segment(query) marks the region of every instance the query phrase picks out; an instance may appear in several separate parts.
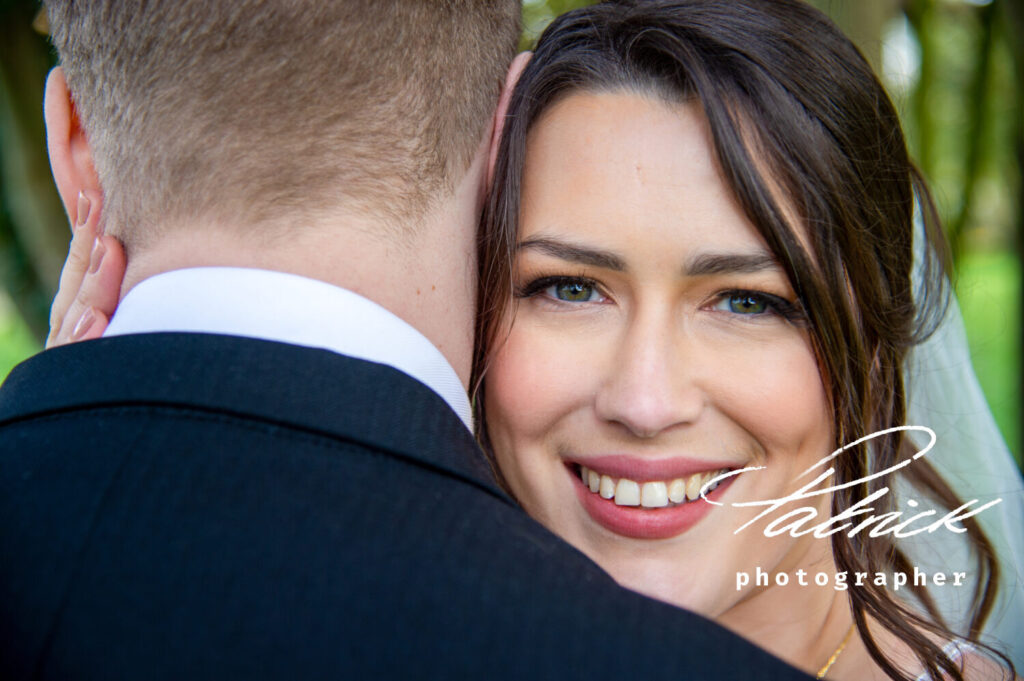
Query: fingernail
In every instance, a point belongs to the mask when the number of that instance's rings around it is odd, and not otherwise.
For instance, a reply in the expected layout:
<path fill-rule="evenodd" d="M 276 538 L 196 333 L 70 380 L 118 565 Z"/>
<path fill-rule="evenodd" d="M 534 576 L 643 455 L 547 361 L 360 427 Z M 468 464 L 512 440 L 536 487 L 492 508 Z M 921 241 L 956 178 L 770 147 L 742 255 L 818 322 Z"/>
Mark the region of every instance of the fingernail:
<path fill-rule="evenodd" d="M 106 249 L 102 242 L 101 238 L 97 237 L 94 242 L 94 245 L 91 251 L 88 273 L 93 274 L 98 271 Z"/>
<path fill-rule="evenodd" d="M 77 209 L 77 219 L 75 227 L 76 230 L 87 223 L 91 207 L 91 202 L 87 196 L 82 192 L 80 191 L 78 196 Z"/>
<path fill-rule="evenodd" d="M 72 332 L 72 340 L 75 341 L 80 340 L 89 330 L 94 323 L 96 318 L 92 308 L 88 308 L 82 315 L 76 324 Z"/>

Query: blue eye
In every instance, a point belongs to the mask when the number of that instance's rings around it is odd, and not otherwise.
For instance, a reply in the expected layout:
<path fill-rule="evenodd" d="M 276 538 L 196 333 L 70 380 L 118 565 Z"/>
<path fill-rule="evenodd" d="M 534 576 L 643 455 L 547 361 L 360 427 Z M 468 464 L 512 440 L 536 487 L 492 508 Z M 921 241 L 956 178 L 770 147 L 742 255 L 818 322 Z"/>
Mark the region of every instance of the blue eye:
<path fill-rule="evenodd" d="M 558 283 L 550 285 L 544 290 L 545 294 L 554 299 L 566 302 L 592 302 L 597 295 L 597 291 L 593 284 L 583 280 L 565 280 Z"/>
<path fill-rule="evenodd" d="M 741 316 L 752 317 L 757 317 L 775 314 L 788 319 L 795 318 L 798 312 L 798 306 L 782 298 L 762 292 L 747 290 L 733 290 L 720 293 L 712 309 Z"/>
<path fill-rule="evenodd" d="M 745 317 L 752 320 L 773 317 L 778 317 L 798 327 L 805 327 L 808 321 L 800 301 L 792 302 L 783 297 L 759 291 L 738 289 L 720 292 L 711 309 L 729 313 L 741 318 Z"/>
<path fill-rule="evenodd" d="M 768 311 L 771 306 L 769 302 L 765 297 L 750 293 L 745 292 L 733 294 L 724 299 L 728 311 L 738 314 L 749 315 L 753 315 L 762 314 Z"/>
<path fill-rule="evenodd" d="M 556 302 L 576 304 L 601 302 L 605 300 L 596 283 L 589 279 L 582 277 L 549 276 L 539 278 L 517 289 L 515 295 L 520 298 L 529 298 L 539 296 Z"/>

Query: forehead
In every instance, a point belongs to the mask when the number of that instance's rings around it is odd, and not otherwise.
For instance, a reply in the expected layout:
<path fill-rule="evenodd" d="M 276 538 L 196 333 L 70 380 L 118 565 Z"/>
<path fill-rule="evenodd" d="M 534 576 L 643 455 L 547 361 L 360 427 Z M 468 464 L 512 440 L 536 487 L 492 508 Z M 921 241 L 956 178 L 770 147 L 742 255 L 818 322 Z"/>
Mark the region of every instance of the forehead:
<path fill-rule="evenodd" d="M 537 232 L 584 233 L 601 238 L 609 243 L 677 245 L 692 248 L 713 242 L 716 248 L 747 248 L 762 241 L 723 180 L 713 152 L 706 120 L 697 104 L 664 101 L 648 95 L 625 91 L 574 93 L 552 105 L 535 123 L 528 139 L 524 173 L 521 238 Z"/>

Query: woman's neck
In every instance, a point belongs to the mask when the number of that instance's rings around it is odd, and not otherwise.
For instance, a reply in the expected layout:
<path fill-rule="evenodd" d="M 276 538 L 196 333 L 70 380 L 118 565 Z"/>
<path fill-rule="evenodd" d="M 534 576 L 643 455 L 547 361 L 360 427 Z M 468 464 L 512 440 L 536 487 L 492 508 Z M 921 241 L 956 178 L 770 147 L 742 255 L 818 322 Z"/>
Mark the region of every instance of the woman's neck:
<path fill-rule="evenodd" d="M 806 537 L 806 549 L 795 564 L 780 567 L 778 571 L 788 573 L 788 582 L 781 587 L 771 578 L 767 587 L 763 587 L 716 618 L 720 624 L 749 639 L 790 664 L 814 676 L 826 663 L 843 641 L 853 622 L 847 592 L 835 589 L 836 570 L 828 540 Z M 829 575 L 827 586 L 817 586 L 813 580 L 818 573 Z M 837 660 L 847 653 L 844 649 Z"/>

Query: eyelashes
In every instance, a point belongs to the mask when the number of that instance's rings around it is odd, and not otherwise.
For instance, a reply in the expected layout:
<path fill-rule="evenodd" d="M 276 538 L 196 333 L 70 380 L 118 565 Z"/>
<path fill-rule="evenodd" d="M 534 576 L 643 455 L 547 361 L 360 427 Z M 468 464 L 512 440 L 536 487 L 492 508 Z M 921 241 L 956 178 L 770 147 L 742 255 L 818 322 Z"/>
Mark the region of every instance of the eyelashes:
<path fill-rule="evenodd" d="M 595 302 L 589 299 L 595 295 L 600 295 L 598 283 L 586 277 L 561 275 L 563 276 L 545 276 L 534 279 L 523 286 L 515 288 L 514 294 L 516 298 L 531 298 L 551 290 L 553 294 L 547 297 L 559 302 L 576 303 Z"/>
<path fill-rule="evenodd" d="M 717 292 L 712 298 L 710 309 L 729 313 L 739 318 L 761 319 L 771 316 L 776 316 L 792 324 L 800 326 L 807 324 L 807 317 L 801 304 L 767 292 L 753 289 L 732 288 Z M 514 296 L 519 299 L 534 298 L 542 295 L 552 303 L 570 306 L 588 303 L 603 302 L 606 297 L 601 291 L 598 282 L 584 276 L 555 275 L 538 277 L 514 289 Z"/>
<path fill-rule="evenodd" d="M 802 324 L 806 322 L 806 316 L 803 307 L 799 302 L 792 302 L 784 298 L 762 291 L 743 289 L 733 289 L 720 292 L 716 296 L 716 309 L 721 309 L 721 305 L 725 305 L 727 311 L 743 316 L 754 316 L 773 313 L 794 324 Z M 752 308 L 759 311 L 748 310 Z"/>

